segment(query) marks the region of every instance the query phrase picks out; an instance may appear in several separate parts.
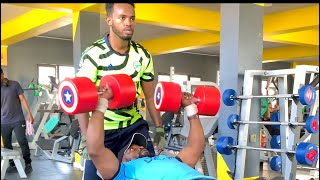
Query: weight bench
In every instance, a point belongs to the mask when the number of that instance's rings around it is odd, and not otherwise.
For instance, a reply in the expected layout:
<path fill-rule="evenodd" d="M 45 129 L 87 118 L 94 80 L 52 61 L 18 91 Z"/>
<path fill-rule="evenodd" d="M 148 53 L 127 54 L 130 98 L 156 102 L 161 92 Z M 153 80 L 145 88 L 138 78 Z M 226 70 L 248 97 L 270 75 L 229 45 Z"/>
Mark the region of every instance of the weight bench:
<path fill-rule="evenodd" d="M 11 159 L 13 160 L 16 167 L 18 171 L 20 178 L 27 178 L 26 174 L 23 168 L 22 164 L 20 160 L 20 152 L 16 150 L 7 149 L 5 148 L 1 148 L 1 158 L 2 156 L 1 163 L 1 179 L 4 179 L 8 165 L 9 165 L 9 160 Z"/>
<path fill-rule="evenodd" d="M 74 160 L 74 156 L 75 150 L 77 147 L 79 143 L 79 135 L 80 131 L 79 124 L 77 119 L 76 119 L 74 120 L 73 120 L 70 126 L 69 132 L 65 135 L 57 139 L 38 139 L 38 141 L 36 141 L 36 147 L 35 156 L 40 156 L 39 152 L 40 150 L 46 155 L 48 159 L 53 160 L 59 161 L 67 163 L 72 163 Z M 62 152 L 63 151 L 61 150 L 67 150 L 66 154 L 58 154 Z"/>

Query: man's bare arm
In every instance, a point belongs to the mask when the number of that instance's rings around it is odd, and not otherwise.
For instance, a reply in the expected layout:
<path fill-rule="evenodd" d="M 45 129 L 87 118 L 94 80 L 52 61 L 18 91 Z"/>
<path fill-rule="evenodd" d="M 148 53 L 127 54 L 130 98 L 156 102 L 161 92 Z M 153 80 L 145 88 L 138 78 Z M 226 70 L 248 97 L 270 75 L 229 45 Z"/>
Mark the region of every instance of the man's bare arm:
<path fill-rule="evenodd" d="M 181 106 L 185 108 L 185 112 L 188 118 L 190 125 L 189 133 L 187 143 L 187 145 L 179 152 L 178 157 L 185 163 L 192 167 L 194 167 L 197 162 L 201 156 L 203 152 L 205 145 L 205 140 L 204 133 L 200 120 L 198 116 L 198 110 L 196 104 L 193 104 L 198 100 L 194 99 L 192 94 L 184 92 L 182 97 Z"/>
<path fill-rule="evenodd" d="M 33 116 L 31 112 L 27 101 L 24 96 L 24 94 L 20 94 L 19 97 L 20 101 L 22 105 L 26 111 L 28 115 L 27 120 L 30 121 L 31 124 L 33 124 L 34 120 Z"/>
<path fill-rule="evenodd" d="M 159 112 L 155 109 L 154 102 L 154 85 L 152 81 L 148 82 L 144 81 L 142 81 L 142 88 L 145 95 L 147 107 L 151 117 L 156 128 L 157 127 L 162 127 L 162 121 L 160 117 L 160 112 Z"/>
<path fill-rule="evenodd" d="M 95 165 L 97 169 L 104 179 L 111 179 L 117 172 L 119 168 L 119 162 L 118 160 L 112 151 L 104 147 L 104 130 L 103 125 L 104 117 L 104 113 L 96 110 L 94 110 L 90 120 L 88 124 L 87 133 L 87 146 L 89 155 L 91 159 Z"/>
<path fill-rule="evenodd" d="M 82 114 L 77 114 L 79 125 L 80 127 L 80 131 L 82 136 L 86 136 L 87 132 L 88 125 L 89 119 L 89 113 L 80 113 Z"/>
<path fill-rule="evenodd" d="M 195 165 L 201 156 L 204 150 L 205 145 L 204 132 L 200 121 L 198 117 L 196 116 L 192 116 L 194 117 L 188 118 L 190 123 L 190 129 L 187 142 L 187 145 L 181 150 L 177 156 L 185 163 L 192 167 L 195 167 Z"/>

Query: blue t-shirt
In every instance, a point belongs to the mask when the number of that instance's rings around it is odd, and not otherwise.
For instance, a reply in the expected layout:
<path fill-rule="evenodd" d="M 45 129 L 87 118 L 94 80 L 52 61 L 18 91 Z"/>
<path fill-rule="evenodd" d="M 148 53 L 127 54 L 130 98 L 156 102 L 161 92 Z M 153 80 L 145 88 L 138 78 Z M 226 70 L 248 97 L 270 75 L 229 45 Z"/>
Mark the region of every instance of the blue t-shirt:
<path fill-rule="evenodd" d="M 20 100 L 19 95 L 23 94 L 24 92 L 22 88 L 18 82 L 16 81 L 9 80 L 8 86 L 1 85 L 1 124 L 8 124 L 17 122 L 21 121 L 25 121 L 25 120 Z"/>
<path fill-rule="evenodd" d="M 205 176 L 196 170 L 192 168 L 186 164 L 179 161 L 176 157 L 172 157 L 163 155 L 152 157 L 145 157 L 130 161 L 126 163 L 121 163 L 120 168 L 118 172 L 115 176 L 114 180 L 125 180 L 129 179 L 140 180 L 155 180 L 159 179 L 164 180 L 195 180 L 208 179 L 215 180 L 216 178 L 209 176 Z"/>

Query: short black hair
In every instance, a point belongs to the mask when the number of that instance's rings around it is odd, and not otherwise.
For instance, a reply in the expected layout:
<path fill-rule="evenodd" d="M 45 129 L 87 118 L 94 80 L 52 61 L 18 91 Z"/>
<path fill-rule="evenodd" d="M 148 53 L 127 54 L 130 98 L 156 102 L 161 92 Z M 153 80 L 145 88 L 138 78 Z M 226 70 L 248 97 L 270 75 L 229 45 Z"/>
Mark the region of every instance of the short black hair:
<path fill-rule="evenodd" d="M 115 3 L 106 3 L 106 11 L 108 16 L 110 16 L 113 12 L 113 8 Z M 132 5 L 133 7 L 134 9 L 135 7 L 134 3 L 126 3 Z"/>

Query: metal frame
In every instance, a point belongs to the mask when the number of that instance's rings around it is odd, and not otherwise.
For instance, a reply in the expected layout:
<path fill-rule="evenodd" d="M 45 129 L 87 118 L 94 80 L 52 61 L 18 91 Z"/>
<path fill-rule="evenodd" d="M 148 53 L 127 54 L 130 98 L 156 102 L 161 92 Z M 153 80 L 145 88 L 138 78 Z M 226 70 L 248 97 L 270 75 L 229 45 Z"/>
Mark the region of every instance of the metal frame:
<path fill-rule="evenodd" d="M 298 89 L 302 87 L 305 83 L 305 78 L 307 73 L 319 73 L 319 66 L 314 66 L 300 65 L 293 69 L 287 69 L 266 71 L 264 70 L 246 70 L 244 74 L 243 93 L 244 96 L 248 96 L 252 95 L 253 82 L 254 76 L 278 77 L 279 81 L 278 85 L 279 87 L 279 94 L 288 94 L 287 83 L 287 75 L 294 75 L 294 81 L 293 90 L 292 94 L 298 94 Z M 289 110 L 288 99 L 284 98 L 279 98 L 280 114 L 280 122 L 298 122 L 297 119 L 302 120 L 301 113 L 296 112 L 301 112 L 302 108 L 301 104 L 292 100 L 291 109 L 291 114 L 289 120 Z M 280 126 L 281 142 L 281 147 L 289 151 L 294 151 L 296 143 L 298 141 L 300 133 L 300 128 L 293 129 L 288 126 Z M 295 179 L 296 174 L 297 162 L 295 158 L 290 156 L 288 156 L 285 152 L 281 153 L 282 161 L 282 176 L 287 180 Z M 245 169 L 246 155 L 247 149 L 237 149 L 236 160 L 235 180 L 242 180 L 244 177 L 245 171 L 250 171 L 250 169 Z M 249 124 L 244 124 L 239 127 L 238 141 L 237 145 L 242 146 L 247 146 L 248 136 Z M 250 119 L 251 99 L 243 99 L 241 103 L 242 110 L 240 118 L 240 121 L 249 121 Z"/>
<path fill-rule="evenodd" d="M 75 153 L 76 146 L 79 144 L 79 139 L 81 138 L 75 139 L 73 137 L 67 136 L 62 136 L 54 141 L 54 145 L 52 149 L 53 150 L 43 150 L 39 147 L 41 146 L 37 146 L 35 153 L 35 156 L 39 156 L 39 150 L 40 150 L 46 155 L 48 159 L 53 160 L 69 163 L 71 163 L 74 161 Z M 67 138 L 69 138 L 69 142 L 72 142 L 72 146 L 70 156 L 63 156 L 58 154 L 58 153 L 60 146 L 60 142 Z"/>

